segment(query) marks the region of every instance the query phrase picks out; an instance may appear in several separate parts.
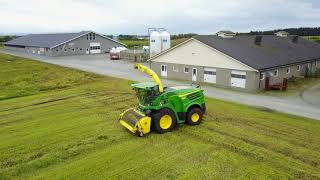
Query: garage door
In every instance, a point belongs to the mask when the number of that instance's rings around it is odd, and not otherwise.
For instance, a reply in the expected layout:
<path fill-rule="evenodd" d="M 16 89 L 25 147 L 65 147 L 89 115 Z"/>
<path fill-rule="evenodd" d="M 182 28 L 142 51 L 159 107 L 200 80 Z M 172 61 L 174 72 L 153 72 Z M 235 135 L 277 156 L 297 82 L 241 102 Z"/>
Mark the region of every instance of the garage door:
<path fill-rule="evenodd" d="M 246 72 L 236 71 L 232 71 L 231 74 L 231 86 L 234 87 L 245 88 L 246 86 Z"/>
<path fill-rule="evenodd" d="M 208 68 L 204 68 L 204 82 L 211 83 L 216 83 L 216 69 Z"/>
<path fill-rule="evenodd" d="M 96 42 L 92 42 L 91 44 L 90 42 L 90 53 L 93 54 L 101 53 L 100 43 Z"/>

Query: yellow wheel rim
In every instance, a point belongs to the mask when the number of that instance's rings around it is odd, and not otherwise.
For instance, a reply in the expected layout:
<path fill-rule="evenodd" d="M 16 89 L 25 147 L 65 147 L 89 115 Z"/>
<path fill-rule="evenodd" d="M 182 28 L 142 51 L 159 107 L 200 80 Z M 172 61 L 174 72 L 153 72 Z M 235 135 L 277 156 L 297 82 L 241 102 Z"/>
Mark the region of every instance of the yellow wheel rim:
<path fill-rule="evenodd" d="M 171 116 L 167 115 L 165 115 L 161 117 L 160 122 L 160 126 L 162 129 L 166 129 L 170 128 L 172 124 L 172 120 Z"/>
<path fill-rule="evenodd" d="M 194 122 L 198 122 L 200 118 L 199 114 L 198 113 L 194 113 L 193 115 L 192 113 L 191 120 Z"/>

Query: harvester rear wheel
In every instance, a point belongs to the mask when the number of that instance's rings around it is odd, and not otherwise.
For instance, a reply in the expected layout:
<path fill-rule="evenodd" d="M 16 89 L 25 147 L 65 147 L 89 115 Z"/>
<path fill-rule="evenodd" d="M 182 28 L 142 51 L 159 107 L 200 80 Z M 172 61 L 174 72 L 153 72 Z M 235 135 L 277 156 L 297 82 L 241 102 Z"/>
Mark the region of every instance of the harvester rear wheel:
<path fill-rule="evenodd" d="M 203 112 L 202 113 L 201 109 L 194 107 L 196 108 L 192 108 L 187 114 L 187 116 L 186 123 L 190 125 L 198 125 L 202 122 Z"/>
<path fill-rule="evenodd" d="M 169 132 L 175 127 L 176 123 L 176 119 L 175 115 L 171 110 L 167 109 L 163 109 L 154 114 L 153 119 L 153 126 L 157 132 L 162 134 L 163 133 Z"/>

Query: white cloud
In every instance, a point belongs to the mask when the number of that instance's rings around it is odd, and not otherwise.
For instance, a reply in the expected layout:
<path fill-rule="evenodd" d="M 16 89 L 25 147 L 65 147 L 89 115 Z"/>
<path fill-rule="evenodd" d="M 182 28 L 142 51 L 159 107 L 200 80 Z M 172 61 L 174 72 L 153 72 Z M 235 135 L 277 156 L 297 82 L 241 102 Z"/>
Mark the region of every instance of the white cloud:
<path fill-rule="evenodd" d="M 185 32 L 208 33 L 214 32 L 223 29 L 228 29 L 236 31 L 241 31 L 258 30 L 289 27 L 310 26 L 320 26 L 320 2 L 313 0 L 271 0 L 267 1 L 245 0 L 230 0 L 226 1 L 206 0 L 195 0 L 191 1 L 183 0 L 164 0 L 160 1 L 140 0 L 123 0 L 111 1 L 95 0 L 91 1 L 83 0 L 30 0 L 26 1 L 16 0 L 0 0 L 0 33 L 29 33 L 52 32 L 78 31 L 91 29 L 103 33 L 110 33 L 145 34 L 147 27 L 165 27 L 174 33 Z"/>

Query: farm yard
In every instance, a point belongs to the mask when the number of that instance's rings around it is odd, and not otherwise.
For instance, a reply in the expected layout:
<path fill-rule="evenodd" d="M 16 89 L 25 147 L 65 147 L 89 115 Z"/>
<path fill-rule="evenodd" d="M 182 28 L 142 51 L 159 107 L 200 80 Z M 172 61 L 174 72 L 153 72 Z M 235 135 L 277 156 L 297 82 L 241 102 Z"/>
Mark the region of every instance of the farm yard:
<path fill-rule="evenodd" d="M 167 134 L 161 134 L 152 133 L 142 138 L 138 138 L 129 132 L 118 123 L 118 115 L 124 110 L 135 105 L 137 101 L 130 87 L 131 81 L 97 75 L 8 55 L 0 54 L 0 179 L 134 179 L 196 179 L 236 179 L 320 179 L 320 121 L 279 113 L 263 108 L 256 108 L 214 99 L 207 98 L 207 112 L 202 125 L 193 127 L 185 126 Z"/>
<path fill-rule="evenodd" d="M 127 45 L 128 48 L 132 49 L 137 46 L 137 47 L 148 46 L 148 40 L 119 40 L 119 42 L 120 42 Z M 173 47 L 187 40 L 189 38 L 181 38 L 179 39 L 172 39 L 171 42 L 172 47 Z"/>

